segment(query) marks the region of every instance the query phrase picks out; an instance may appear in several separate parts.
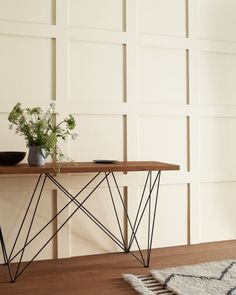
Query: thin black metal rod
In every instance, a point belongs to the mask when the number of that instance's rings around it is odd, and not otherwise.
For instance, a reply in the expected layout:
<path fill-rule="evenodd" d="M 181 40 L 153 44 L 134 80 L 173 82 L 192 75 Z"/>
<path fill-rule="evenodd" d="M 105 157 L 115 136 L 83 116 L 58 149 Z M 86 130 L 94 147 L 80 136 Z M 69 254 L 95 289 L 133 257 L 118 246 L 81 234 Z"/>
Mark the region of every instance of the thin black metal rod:
<path fill-rule="evenodd" d="M 40 229 L 27 243 L 26 246 L 28 246 L 42 231 L 50 224 L 56 219 L 56 217 L 68 207 L 72 201 L 71 201 L 60 210 L 51 220 L 47 222 L 47 224 Z M 91 184 L 100 173 L 100 171 L 97 175 L 92 178 L 88 183 L 79 193 L 79 194 L 87 187 Z M 23 250 L 23 248 L 21 248 L 10 260 L 10 262 L 16 258 Z M 51 176 L 50 174 L 46 174 L 46 175 L 51 181 Z M 76 198 L 78 194 L 74 197 L 75 198 Z M 55 180 L 54 177 L 53 179 Z M 55 181 L 54 183 L 56 184 Z"/>
<path fill-rule="evenodd" d="M 148 195 L 143 209 L 137 225 L 136 226 L 135 230 L 134 231 L 136 235 L 137 232 L 141 222 L 146 209 L 148 203 L 150 198 L 151 198 L 152 193 L 154 188 L 159 175 L 159 171 L 158 174 L 156 176 L 153 184 L 151 190 Z M 131 240 L 130 238 L 130 244 L 132 245 L 134 238 Z"/>
<path fill-rule="evenodd" d="M 20 269 L 21 264 L 24 254 L 26 246 L 32 227 L 35 217 L 38 207 L 42 194 L 43 190 L 46 180 L 47 176 L 45 174 L 43 181 L 39 194 L 33 214 L 28 230 L 25 241 L 22 252 L 21 253 L 17 268 L 14 279 L 17 278 L 18 273 Z"/>
<path fill-rule="evenodd" d="M 136 234 L 138 230 L 139 226 L 141 222 L 145 211 L 148 203 L 149 199 L 151 196 L 157 180 L 160 174 L 160 170 L 156 176 L 154 181 L 150 192 L 148 196 L 143 209 L 139 220 L 137 225 L 134 231 L 135 233 Z M 132 245 L 134 238 L 131 240 L 130 241 L 130 245 Z"/>
<path fill-rule="evenodd" d="M 148 221 L 148 238 L 147 249 L 149 249 L 150 241 L 150 231 L 151 215 L 151 199 L 153 198 L 150 198 L 149 201 L 149 206 Z M 152 172 L 150 172 L 150 177 L 149 188 L 149 192 L 151 192 L 152 180 Z M 148 250 L 147 252 L 147 262 L 148 260 Z"/>
<path fill-rule="evenodd" d="M 0 240 L 3 256 L 4 260 L 4 264 L 8 263 L 7 262 L 7 260 L 4 250 L 5 246 L 4 248 L 4 242 L 3 235 L 1 227 L 0 228 Z"/>
<path fill-rule="evenodd" d="M 13 278 L 12 275 L 9 261 L 7 253 L 5 244 L 2 231 L 1 226 L 0 229 L 0 239 L 2 250 L 4 260 L 4 264 L 7 265 L 8 271 L 10 278 L 10 282 L 13 282 Z"/>
<path fill-rule="evenodd" d="M 134 227 L 132 225 L 128 212 L 122 197 L 117 181 L 113 172 L 112 173 L 113 179 L 117 189 L 119 197 L 120 197 L 121 202 L 123 206 L 124 211 L 128 220 L 128 222 L 130 226 L 132 233 L 133 236 L 136 242 L 138 249 L 139 252 L 141 256 L 143 263 L 144 265 L 145 263 L 145 261 L 143 256 L 142 251 L 138 242 L 138 240 L 136 236 L 136 233 L 134 231 Z M 130 248 L 129 245 L 127 250 L 130 251 Z"/>
<path fill-rule="evenodd" d="M 153 218 L 151 234 L 150 243 L 148 248 L 148 252 L 147 267 L 149 266 L 151 254 L 152 248 L 152 244 L 154 231 L 156 215 L 157 207 L 158 197 L 159 193 L 160 181 L 161 175 L 161 171 L 159 171 L 159 176 L 157 186 L 156 196 L 154 208 L 154 214 Z"/>
<path fill-rule="evenodd" d="M 64 194 L 78 206 L 82 206 L 80 208 L 84 214 L 94 222 L 104 233 L 108 236 L 124 251 L 125 251 L 125 245 L 123 245 L 121 241 L 107 228 L 90 212 L 82 205 L 81 204 L 77 199 L 73 198 L 73 196 L 59 183 L 52 177 L 50 180 L 61 190 Z"/>
<path fill-rule="evenodd" d="M 148 180 L 150 175 L 150 170 L 147 174 L 147 175 L 144 186 L 141 198 L 139 204 L 135 219 L 133 227 L 135 230 L 137 222 L 140 210 L 141 210 L 141 206 L 144 198 L 145 192 L 147 185 Z M 128 249 L 130 249 L 132 245 L 131 241 L 133 242 L 134 231 L 132 231 L 129 244 L 128 247 Z"/>
<path fill-rule="evenodd" d="M 22 229 L 30 208 L 32 202 L 37 189 L 41 179 L 42 175 L 41 173 L 40 176 L 39 176 L 35 187 L 30 200 L 27 208 L 22 221 L 19 229 L 15 240 L 11 251 L 9 257 L 10 262 L 11 260 L 11 258 L 16 245 Z"/>
<path fill-rule="evenodd" d="M 112 202 L 113 207 L 115 214 L 119 229 L 120 233 L 125 249 L 126 251 L 126 244 L 124 236 L 122 230 L 120 222 L 118 213 L 117 211 L 115 202 L 113 196 L 111 188 L 109 181 L 109 180 L 110 179 L 106 178 L 107 183 L 110 195 Z M 106 172 L 105 175 L 107 174 Z"/>
<path fill-rule="evenodd" d="M 114 173 L 112 173 L 113 179 L 115 183 L 118 193 L 120 199 L 123 206 L 124 211 L 128 221 L 129 225 L 131 229 L 132 235 L 133 235 L 135 240 L 142 259 L 144 264 L 145 262 L 145 261 L 139 244 L 136 236 L 134 232 L 134 227 L 132 225 L 128 212 L 122 197 L 117 181 L 115 176 Z M 129 246 L 127 250 L 130 251 L 130 247 Z"/>

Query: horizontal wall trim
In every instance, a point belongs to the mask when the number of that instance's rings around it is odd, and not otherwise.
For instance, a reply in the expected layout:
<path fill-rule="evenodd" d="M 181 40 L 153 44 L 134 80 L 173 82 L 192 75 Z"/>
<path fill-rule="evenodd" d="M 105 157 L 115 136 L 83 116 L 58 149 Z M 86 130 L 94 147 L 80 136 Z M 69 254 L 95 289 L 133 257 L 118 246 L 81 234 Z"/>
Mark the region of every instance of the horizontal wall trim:
<path fill-rule="evenodd" d="M 74 40 L 120 44 L 127 44 L 132 43 L 138 46 L 157 47 L 192 50 L 196 50 L 196 48 L 201 51 L 217 52 L 221 53 L 236 54 L 236 42 L 232 42 L 209 40 L 198 40 L 195 38 L 191 38 L 164 36 L 153 34 L 147 34 L 135 32 L 127 32 L 117 31 L 101 30 L 64 26 L 60 24 L 56 25 L 51 25 L 34 23 L 0 20 L 0 35 L 9 35 L 35 37 L 56 38 L 63 35 L 65 40 Z"/>
<path fill-rule="evenodd" d="M 52 38 L 56 38 L 58 34 L 57 33 L 57 28 L 55 25 L 51 25 L 37 24 L 33 23 L 29 25 L 29 23 L 13 22 L 9 22 L 0 20 L 0 35 L 11 35 L 18 36 L 35 37 L 35 38 L 39 37 Z"/>

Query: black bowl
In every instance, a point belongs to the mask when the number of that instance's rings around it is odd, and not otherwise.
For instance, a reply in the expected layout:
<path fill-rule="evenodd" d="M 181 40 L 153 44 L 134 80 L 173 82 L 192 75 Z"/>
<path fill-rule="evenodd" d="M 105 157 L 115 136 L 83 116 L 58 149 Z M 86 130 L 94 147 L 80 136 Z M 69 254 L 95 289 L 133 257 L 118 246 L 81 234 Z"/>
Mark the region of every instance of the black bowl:
<path fill-rule="evenodd" d="M 0 152 L 0 165 L 8 166 L 9 165 L 15 165 L 23 160 L 26 154 L 26 152 L 10 151 L 2 151 L 4 152 Z"/>

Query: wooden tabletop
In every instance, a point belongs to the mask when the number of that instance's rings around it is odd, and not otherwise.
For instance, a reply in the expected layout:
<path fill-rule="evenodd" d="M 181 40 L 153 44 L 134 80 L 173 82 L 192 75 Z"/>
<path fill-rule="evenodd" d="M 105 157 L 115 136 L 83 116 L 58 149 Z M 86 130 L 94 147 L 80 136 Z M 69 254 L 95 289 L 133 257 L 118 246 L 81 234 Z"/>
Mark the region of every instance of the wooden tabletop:
<path fill-rule="evenodd" d="M 148 171 L 171 170 L 178 170 L 180 169 L 179 165 L 172 164 L 152 161 L 128 161 L 126 162 L 118 161 L 115 163 L 110 164 L 104 163 L 99 163 L 99 164 L 92 162 L 80 162 L 60 163 L 60 166 L 58 168 L 58 164 L 52 163 L 48 163 L 43 166 L 30 166 L 27 164 L 20 164 L 12 166 L 0 166 L 0 174 L 30 174 L 53 173 L 57 172 L 62 173 L 81 173 L 104 172 L 117 172 L 140 171 Z"/>

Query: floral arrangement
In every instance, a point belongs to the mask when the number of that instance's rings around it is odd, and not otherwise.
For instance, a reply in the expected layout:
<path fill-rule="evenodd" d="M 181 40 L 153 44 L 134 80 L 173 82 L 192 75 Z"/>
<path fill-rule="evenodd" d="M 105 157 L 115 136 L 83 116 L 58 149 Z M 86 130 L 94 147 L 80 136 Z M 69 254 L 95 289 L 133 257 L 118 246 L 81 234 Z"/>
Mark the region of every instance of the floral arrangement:
<path fill-rule="evenodd" d="M 42 148 L 45 158 L 50 155 L 52 159 L 58 162 L 64 159 L 69 159 L 66 157 L 58 146 L 58 139 L 62 139 L 64 141 L 70 137 L 75 140 L 77 134 L 72 132 L 76 125 L 74 117 L 70 115 L 66 118 L 58 123 L 56 123 L 57 119 L 58 113 L 55 112 L 55 104 L 51 103 L 47 111 L 45 113 L 40 107 L 28 108 L 23 109 L 21 103 L 17 103 L 9 114 L 8 119 L 10 122 L 9 128 L 12 129 L 16 125 L 16 133 L 25 137 L 28 146 L 37 146 Z"/>

